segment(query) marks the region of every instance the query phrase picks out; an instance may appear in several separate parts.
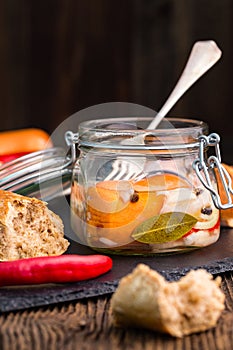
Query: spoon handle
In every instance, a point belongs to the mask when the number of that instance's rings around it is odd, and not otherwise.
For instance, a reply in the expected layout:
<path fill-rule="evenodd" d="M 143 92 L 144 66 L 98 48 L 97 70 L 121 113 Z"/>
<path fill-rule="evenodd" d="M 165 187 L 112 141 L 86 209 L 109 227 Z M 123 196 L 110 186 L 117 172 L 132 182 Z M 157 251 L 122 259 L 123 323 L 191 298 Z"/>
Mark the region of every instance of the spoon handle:
<path fill-rule="evenodd" d="M 190 54 L 189 58 L 180 78 L 179 79 L 172 92 L 163 106 L 149 125 L 147 129 L 155 129 L 164 117 L 170 110 L 175 104 L 178 100 L 191 86 L 195 82 L 208 70 L 220 59 L 222 53 L 214 41 L 210 40 L 211 41 L 199 41 L 195 43 Z"/>

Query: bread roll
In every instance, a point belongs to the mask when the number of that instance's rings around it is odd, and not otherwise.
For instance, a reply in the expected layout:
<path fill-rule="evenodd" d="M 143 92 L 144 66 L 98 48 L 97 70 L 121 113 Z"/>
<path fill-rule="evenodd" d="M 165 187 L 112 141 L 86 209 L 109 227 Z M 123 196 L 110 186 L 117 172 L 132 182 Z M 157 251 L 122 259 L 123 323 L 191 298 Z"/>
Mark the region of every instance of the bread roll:
<path fill-rule="evenodd" d="M 111 300 L 111 306 L 114 323 L 119 326 L 134 326 L 142 328 L 146 328 L 157 331 L 168 333 L 173 336 L 180 337 L 196 332 L 203 331 L 215 326 L 218 319 L 224 307 L 225 296 L 219 287 L 222 278 L 218 277 L 214 280 L 212 276 L 203 269 L 190 271 L 186 276 L 181 278 L 178 282 L 167 282 L 160 274 L 143 264 L 139 264 L 131 274 L 121 279 L 118 287 Z"/>
<path fill-rule="evenodd" d="M 69 242 L 64 238 L 63 225 L 62 221 L 57 215 L 47 208 L 47 204 L 44 202 L 35 198 L 30 198 L 11 192 L 0 190 L 0 260 L 3 261 L 14 260 L 23 258 L 52 255 L 59 255 L 65 252 L 69 244 Z"/>

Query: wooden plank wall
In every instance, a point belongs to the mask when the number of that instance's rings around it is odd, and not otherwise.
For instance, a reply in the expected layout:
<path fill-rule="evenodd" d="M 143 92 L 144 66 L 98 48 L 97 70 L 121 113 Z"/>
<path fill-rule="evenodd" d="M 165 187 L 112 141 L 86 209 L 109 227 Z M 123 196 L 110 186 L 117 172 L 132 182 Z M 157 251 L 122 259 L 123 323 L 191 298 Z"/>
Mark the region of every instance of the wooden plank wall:
<path fill-rule="evenodd" d="M 232 59 L 233 55 L 232 36 L 233 2 L 229 0 L 123 0 L 116 1 L 100 0 L 49 0 L 45 1 L 15 0 L 0 0 L 0 86 L 1 130 L 29 126 L 41 127 L 51 132 L 67 117 L 83 108 L 104 102 L 121 101 L 138 103 L 158 110 L 172 89 L 184 65 L 191 47 L 196 40 L 215 39 L 224 52 L 220 62 L 189 91 L 173 110 L 171 114 L 202 119 L 211 124 L 211 129 L 224 136 L 223 145 L 227 159 L 231 158 L 232 112 Z"/>

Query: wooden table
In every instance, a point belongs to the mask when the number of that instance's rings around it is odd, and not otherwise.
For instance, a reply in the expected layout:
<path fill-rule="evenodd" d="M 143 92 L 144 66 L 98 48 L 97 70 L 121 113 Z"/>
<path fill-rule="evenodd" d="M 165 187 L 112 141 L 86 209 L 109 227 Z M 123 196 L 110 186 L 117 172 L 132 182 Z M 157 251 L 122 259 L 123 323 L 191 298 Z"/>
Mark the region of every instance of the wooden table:
<path fill-rule="evenodd" d="M 111 295 L 86 299 L 76 302 L 64 303 L 46 307 L 29 309 L 18 312 L 13 312 L 5 313 L 0 315 L 0 349 L 8 350 L 20 349 L 47 350 L 63 350 L 76 349 L 80 350 L 113 349 L 131 349 L 136 350 L 140 349 L 147 350 L 153 349 L 160 350 L 233 350 L 233 272 L 222 273 L 222 288 L 226 297 L 226 307 L 219 320 L 217 327 L 208 331 L 196 334 L 179 339 L 147 330 L 123 329 L 115 328 L 112 323 L 110 304 Z"/>

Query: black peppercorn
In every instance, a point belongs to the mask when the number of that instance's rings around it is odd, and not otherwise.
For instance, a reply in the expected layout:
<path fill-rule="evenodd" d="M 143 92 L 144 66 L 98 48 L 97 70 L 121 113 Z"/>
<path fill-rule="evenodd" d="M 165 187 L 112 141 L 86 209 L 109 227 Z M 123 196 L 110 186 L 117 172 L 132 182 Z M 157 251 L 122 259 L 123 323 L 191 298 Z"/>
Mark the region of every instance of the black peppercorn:
<path fill-rule="evenodd" d="M 130 202 L 133 203 L 137 202 L 139 200 L 139 196 L 137 192 L 136 191 L 131 195 L 130 200 Z"/>
<path fill-rule="evenodd" d="M 195 188 L 194 191 L 196 195 L 197 196 L 198 196 L 203 193 L 203 189 L 199 188 Z"/>
<path fill-rule="evenodd" d="M 209 205 L 208 207 L 204 207 L 201 209 L 201 213 L 205 215 L 211 215 L 213 211 L 211 207 Z"/>

